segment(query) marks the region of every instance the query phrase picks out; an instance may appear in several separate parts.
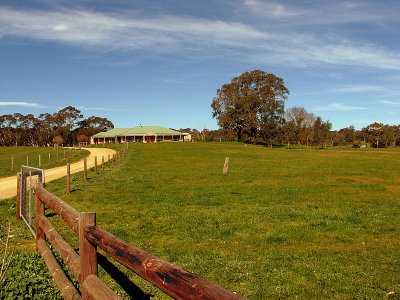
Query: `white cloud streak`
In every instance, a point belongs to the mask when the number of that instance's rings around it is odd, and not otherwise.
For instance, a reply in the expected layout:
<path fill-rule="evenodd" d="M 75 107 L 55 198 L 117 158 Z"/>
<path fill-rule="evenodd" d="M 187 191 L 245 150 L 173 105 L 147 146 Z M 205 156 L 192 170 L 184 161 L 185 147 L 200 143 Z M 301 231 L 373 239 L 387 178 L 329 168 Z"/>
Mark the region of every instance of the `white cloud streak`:
<path fill-rule="evenodd" d="M 331 103 L 326 105 L 317 107 L 315 110 L 320 111 L 347 111 L 364 110 L 368 108 L 357 106 L 348 105 L 341 103 Z"/>
<path fill-rule="evenodd" d="M 386 105 L 393 106 L 398 106 L 400 105 L 400 101 L 386 100 L 380 100 L 379 102 Z"/>
<path fill-rule="evenodd" d="M 79 106 L 75 106 L 76 108 L 80 110 L 91 111 L 109 111 L 122 112 L 126 110 L 120 109 L 109 108 L 101 107 L 93 107 Z"/>
<path fill-rule="evenodd" d="M 9 36 L 19 38 L 62 43 L 84 48 L 93 51 L 117 51 L 149 53 L 189 53 L 195 57 L 199 53 L 203 56 L 229 56 L 242 61 L 249 61 L 263 65 L 280 65 L 302 67 L 314 66 L 319 64 L 340 65 L 385 69 L 400 70 L 400 53 L 376 45 L 326 37 L 317 37 L 311 34 L 300 34 L 294 31 L 278 31 L 273 28 L 261 29 L 248 24 L 215 20 L 164 15 L 151 18 L 145 18 L 133 12 L 131 16 L 125 15 L 109 14 L 80 10 L 41 11 L 37 10 L 18 10 L 4 7 L 0 7 L 0 36 Z M 271 14 L 286 17 L 295 17 L 304 13 L 275 4 L 269 4 L 274 5 Z M 259 1 L 247 0 L 247 5 L 254 7 L 261 5 Z"/>
<path fill-rule="evenodd" d="M 0 106 L 8 106 L 21 107 L 25 107 L 40 108 L 42 107 L 41 105 L 37 103 L 27 102 L 18 102 L 4 101 L 0 101 Z"/>
<path fill-rule="evenodd" d="M 325 1 L 317 0 L 313 2 L 304 3 L 300 2 L 302 5 L 298 7 L 288 4 L 283 4 L 282 2 L 272 1 L 244 0 L 243 2 L 250 11 L 268 20 L 273 20 L 280 23 L 294 23 L 298 26 L 305 25 L 329 25 L 355 23 L 378 22 L 384 21 L 385 22 L 398 20 L 397 7 L 392 7 L 388 5 L 375 4 L 367 1 L 339 1 Z"/>

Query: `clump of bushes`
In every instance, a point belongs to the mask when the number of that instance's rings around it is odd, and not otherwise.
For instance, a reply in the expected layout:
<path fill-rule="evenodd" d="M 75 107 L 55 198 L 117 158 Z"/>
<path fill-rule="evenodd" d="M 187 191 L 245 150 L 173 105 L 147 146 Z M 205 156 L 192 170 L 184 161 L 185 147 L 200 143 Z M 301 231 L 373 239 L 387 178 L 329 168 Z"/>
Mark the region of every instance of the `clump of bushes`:
<path fill-rule="evenodd" d="M 14 252 L 11 262 L 6 271 L 2 282 L 0 282 L 0 299 L 62 299 L 62 296 L 49 275 L 45 264 L 38 253 L 18 252 Z"/>

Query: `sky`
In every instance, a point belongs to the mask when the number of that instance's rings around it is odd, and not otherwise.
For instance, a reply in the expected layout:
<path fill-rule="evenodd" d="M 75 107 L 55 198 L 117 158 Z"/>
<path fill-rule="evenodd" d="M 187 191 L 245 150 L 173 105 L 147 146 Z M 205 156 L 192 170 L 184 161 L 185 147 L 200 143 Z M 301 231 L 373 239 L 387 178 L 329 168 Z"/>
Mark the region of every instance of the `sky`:
<path fill-rule="evenodd" d="M 400 2 L 396 0 L 371 1 L 313 0 L 296 1 L 228 0 L 113 0 L 28 0 L 22 1 L 0 0 L 0 115 L 17 113 L 38 115 L 47 112 L 53 113 L 69 105 L 80 109 L 86 118 L 93 115 L 108 118 L 117 127 L 131 127 L 139 125 L 157 125 L 174 128 L 218 129 L 217 120 L 212 118 L 211 102 L 220 87 L 242 73 L 253 70 L 261 70 L 282 77 L 290 93 L 284 107 L 300 106 L 330 122 L 336 130 L 352 125 L 359 129 L 371 123 L 400 124 Z"/>

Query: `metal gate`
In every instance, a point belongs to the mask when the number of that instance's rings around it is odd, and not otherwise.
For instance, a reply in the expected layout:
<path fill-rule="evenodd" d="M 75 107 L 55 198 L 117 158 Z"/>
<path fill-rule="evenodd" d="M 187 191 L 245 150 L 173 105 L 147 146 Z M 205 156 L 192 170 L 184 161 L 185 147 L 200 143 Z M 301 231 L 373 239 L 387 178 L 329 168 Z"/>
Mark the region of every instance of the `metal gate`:
<path fill-rule="evenodd" d="M 44 170 L 27 166 L 21 166 L 21 181 L 18 201 L 20 202 L 20 215 L 34 235 L 36 230 L 35 225 L 35 197 L 34 195 L 35 191 L 35 187 L 39 184 L 44 185 L 45 176 L 44 175 Z"/>

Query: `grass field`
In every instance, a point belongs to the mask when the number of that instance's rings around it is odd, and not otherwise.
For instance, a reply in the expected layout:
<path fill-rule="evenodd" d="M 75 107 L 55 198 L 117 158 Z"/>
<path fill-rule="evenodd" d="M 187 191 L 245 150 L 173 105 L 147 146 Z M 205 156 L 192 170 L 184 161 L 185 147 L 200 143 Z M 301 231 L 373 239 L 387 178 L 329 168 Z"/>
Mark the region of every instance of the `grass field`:
<path fill-rule="evenodd" d="M 400 165 L 398 149 L 298 150 L 276 149 L 238 144 L 196 143 L 167 143 L 163 144 L 131 144 L 128 154 L 120 164 L 99 175 L 91 174 L 91 179 L 85 183 L 81 175 L 74 175 L 73 186 L 76 191 L 67 195 L 63 178 L 46 187 L 80 211 L 96 211 L 99 226 L 152 253 L 251 299 L 351 299 L 368 298 L 385 299 L 390 291 L 400 292 L 400 221 Z M 142 289 L 158 298 L 166 297 L 131 274 L 127 273 Z M 3 222 L 12 211 L 10 202 L 0 203 Z M 221 174 L 225 156 L 231 157 L 228 175 Z"/>
<path fill-rule="evenodd" d="M 0 147 L 0 178 L 14 175 L 21 170 L 21 165 L 27 165 L 27 155 L 28 157 L 28 165 L 32 167 L 39 167 L 39 154 L 41 157 L 41 168 L 46 169 L 64 165 L 68 162 L 74 162 L 88 155 L 88 151 L 84 150 L 76 150 L 60 148 L 55 150 L 53 147 Z M 13 171 L 12 168 L 12 157 L 14 162 Z M 50 155 L 50 162 L 49 159 L 49 153 Z"/>

